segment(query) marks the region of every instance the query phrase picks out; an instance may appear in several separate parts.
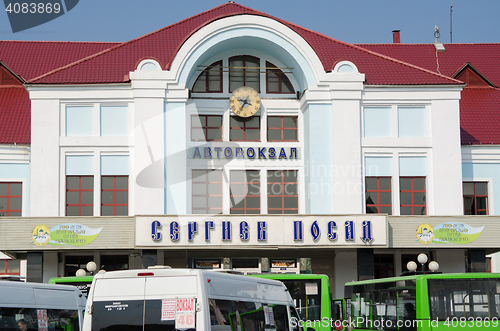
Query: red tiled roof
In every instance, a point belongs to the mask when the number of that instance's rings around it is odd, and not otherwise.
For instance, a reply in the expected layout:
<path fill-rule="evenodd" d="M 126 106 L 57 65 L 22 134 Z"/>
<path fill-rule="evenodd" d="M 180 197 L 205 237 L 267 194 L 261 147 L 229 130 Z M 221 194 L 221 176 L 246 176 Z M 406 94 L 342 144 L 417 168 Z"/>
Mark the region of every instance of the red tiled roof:
<path fill-rule="evenodd" d="M 439 64 L 439 71 L 444 75 L 451 77 L 466 64 L 469 63 L 497 87 L 500 87 L 500 43 L 482 44 L 444 44 L 446 51 L 442 52 L 438 52 L 436 58 L 436 49 L 432 43 L 426 44 L 361 44 L 357 45 L 364 48 L 417 66 L 437 73 Z"/>
<path fill-rule="evenodd" d="M 467 88 L 462 91 L 460 106 L 461 140 L 462 145 L 473 144 L 500 144 L 500 90 L 496 88 Z"/>
<path fill-rule="evenodd" d="M 271 18 L 289 27 L 303 37 L 311 46 L 315 50 L 323 64 L 325 72 L 331 71 L 337 62 L 343 60 L 351 60 L 365 76 L 367 84 L 378 85 L 406 85 L 459 84 L 458 81 L 370 51 L 357 46 L 345 43 L 255 10 L 233 3 L 229 2 L 171 25 L 141 37 L 113 47 L 107 50 L 50 72 L 29 81 L 34 84 L 47 84 L 122 83 L 128 81 L 128 73 L 136 69 L 137 64 L 143 59 L 148 58 L 156 59 L 164 69 L 169 69 L 170 65 L 179 49 L 189 36 L 202 27 L 218 19 L 235 15 L 249 14 Z"/>
<path fill-rule="evenodd" d="M 31 104 L 28 93 L 22 85 L 18 86 L 14 86 L 0 86 L 0 144 L 30 144 L 30 132 L 31 128 L 30 121 L 31 112 L 30 110 Z"/>
<path fill-rule="evenodd" d="M 10 69 L 26 81 L 63 66 L 71 63 L 119 44 L 120 43 L 92 42 L 57 42 L 49 41 L 45 42 L 35 41 L 0 41 L 0 61 L 4 62 Z"/>

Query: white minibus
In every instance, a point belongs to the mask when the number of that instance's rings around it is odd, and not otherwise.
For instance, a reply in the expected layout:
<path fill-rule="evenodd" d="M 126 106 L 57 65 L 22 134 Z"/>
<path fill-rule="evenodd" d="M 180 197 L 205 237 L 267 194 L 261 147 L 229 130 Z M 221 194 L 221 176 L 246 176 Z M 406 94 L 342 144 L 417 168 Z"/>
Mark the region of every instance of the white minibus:
<path fill-rule="evenodd" d="M 0 330 L 14 330 L 29 331 L 33 330 L 60 331 L 78 331 L 82 329 L 83 319 L 83 315 L 86 300 L 80 290 L 73 286 L 11 281 L 0 281 Z"/>
<path fill-rule="evenodd" d="M 99 330 L 114 331 L 154 331 L 159 330 L 172 331 L 176 330 L 219 331 L 300 331 L 297 322 L 299 318 L 286 287 L 279 281 L 218 272 L 209 270 L 156 268 L 105 272 L 96 274 L 88 295 L 83 331 Z"/>

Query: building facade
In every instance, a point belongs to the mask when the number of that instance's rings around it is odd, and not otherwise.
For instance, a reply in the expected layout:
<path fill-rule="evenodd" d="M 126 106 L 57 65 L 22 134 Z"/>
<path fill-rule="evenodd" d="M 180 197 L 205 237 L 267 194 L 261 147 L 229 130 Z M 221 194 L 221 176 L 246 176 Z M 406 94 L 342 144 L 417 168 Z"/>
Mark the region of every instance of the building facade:
<path fill-rule="evenodd" d="M 249 272 L 283 272 L 324 273 L 329 275 L 336 295 L 341 294 L 345 281 L 396 275 L 405 270 L 405 264 L 423 252 L 439 262 L 444 273 L 486 270 L 486 255 L 500 250 L 494 233 L 500 229 L 493 209 L 496 178 L 493 167 L 478 165 L 478 150 L 497 154 L 495 144 L 486 148 L 463 144 L 461 99 L 468 84 L 458 78 L 436 72 L 365 47 L 344 43 L 254 10 L 230 2 L 123 44 L 98 45 L 103 49 L 37 75 L 15 77 L 29 94 L 31 137 L 22 148 L 6 141 L 0 166 L 6 213 L 0 220 L 0 249 L 11 257 L 27 260 L 27 279 L 46 282 L 53 276 L 70 275 L 93 259 L 104 270 L 135 268 L 157 264 L 194 268 L 231 268 Z M 5 71 L 14 71 L 6 60 Z M 484 212 L 482 217 L 463 216 Z"/>

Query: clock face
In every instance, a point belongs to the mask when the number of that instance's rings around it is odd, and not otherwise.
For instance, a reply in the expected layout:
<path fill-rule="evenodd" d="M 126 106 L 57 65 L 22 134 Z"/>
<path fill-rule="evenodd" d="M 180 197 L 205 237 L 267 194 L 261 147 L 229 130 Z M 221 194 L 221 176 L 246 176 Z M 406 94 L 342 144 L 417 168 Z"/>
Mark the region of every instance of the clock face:
<path fill-rule="evenodd" d="M 259 110 L 261 101 L 258 92 L 250 87 L 244 86 L 235 90 L 232 95 L 230 99 L 230 106 L 233 112 L 237 115 L 241 117 L 249 117 L 255 114 Z"/>

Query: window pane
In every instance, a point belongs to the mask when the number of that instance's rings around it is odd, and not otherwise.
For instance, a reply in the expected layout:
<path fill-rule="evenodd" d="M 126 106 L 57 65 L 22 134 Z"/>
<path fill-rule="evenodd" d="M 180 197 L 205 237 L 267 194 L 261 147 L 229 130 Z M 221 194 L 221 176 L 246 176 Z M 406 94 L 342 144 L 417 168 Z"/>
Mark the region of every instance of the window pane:
<path fill-rule="evenodd" d="M 391 193 L 387 192 L 381 192 L 380 195 L 380 204 L 389 205 L 391 204 Z"/>
<path fill-rule="evenodd" d="M 79 177 L 72 177 L 68 176 L 66 180 L 67 182 L 67 189 L 73 190 L 75 189 L 79 189 Z"/>
<path fill-rule="evenodd" d="M 425 190 L 425 179 L 423 178 L 414 178 L 413 183 L 413 190 Z"/>
<path fill-rule="evenodd" d="M 8 184 L 6 183 L 0 183 L 0 196 L 7 196 L 8 192 Z"/>
<path fill-rule="evenodd" d="M 401 215 L 412 215 L 412 207 L 401 207 Z"/>
<path fill-rule="evenodd" d="M 247 129 L 246 132 L 246 139 L 244 140 L 253 140 L 258 141 L 260 138 L 260 133 L 258 129 Z"/>
<path fill-rule="evenodd" d="M 208 207 L 213 208 L 222 208 L 222 197 L 208 197 Z"/>
<path fill-rule="evenodd" d="M 487 183 L 475 183 L 476 189 L 476 195 L 487 195 Z M 12 183 L 11 185 L 11 193 L 12 191 Z"/>
<path fill-rule="evenodd" d="M 230 119 L 230 126 L 234 128 L 243 128 L 244 126 L 244 121 L 237 117 L 233 116 Z"/>
<path fill-rule="evenodd" d="M 214 182 L 222 182 L 222 171 L 220 170 L 211 170 L 213 171 L 208 171 L 207 175 L 208 177 L 208 181 L 213 183 Z"/>
<path fill-rule="evenodd" d="M 286 141 L 296 141 L 297 139 L 297 131 L 295 130 L 284 130 L 283 135 L 283 140 Z"/>
<path fill-rule="evenodd" d="M 426 208 L 424 207 L 414 207 L 414 215 L 426 215 Z"/>
<path fill-rule="evenodd" d="M 382 190 L 391 190 L 391 178 L 379 178 L 379 189 Z"/>
<path fill-rule="evenodd" d="M 400 198 L 401 200 L 401 205 L 412 205 L 412 193 L 410 192 L 401 192 Z"/>
<path fill-rule="evenodd" d="M 286 183 L 284 189 L 284 194 L 289 195 L 297 195 L 298 193 L 298 188 L 297 184 Z"/>
<path fill-rule="evenodd" d="M 366 189 L 369 190 L 376 190 L 378 189 L 377 184 L 377 178 L 370 177 L 366 177 Z"/>
<path fill-rule="evenodd" d="M 21 216 L 21 212 L 11 212 L 13 211 L 9 212 L 9 216 L 14 216 L 12 217 L 17 216 Z"/>
<path fill-rule="evenodd" d="M 425 193 L 421 192 L 415 192 L 414 195 L 414 204 L 417 205 L 425 205 Z"/>
<path fill-rule="evenodd" d="M 207 206 L 207 198 L 205 197 L 193 197 L 193 207 L 196 208 L 206 208 Z"/>
<path fill-rule="evenodd" d="M 79 209 L 78 207 L 68 206 L 66 208 L 66 216 L 79 216 Z"/>
<path fill-rule="evenodd" d="M 474 195 L 474 183 L 470 182 L 466 182 L 464 183 L 463 184 L 463 190 L 465 195 Z"/>
<path fill-rule="evenodd" d="M 222 125 L 222 116 L 207 116 L 207 126 L 210 127 L 221 127 Z"/>
<path fill-rule="evenodd" d="M 204 183 L 193 183 L 193 190 L 192 194 L 195 195 L 206 195 L 207 193 L 207 185 Z"/>
<path fill-rule="evenodd" d="M 269 197 L 268 200 L 268 204 L 269 208 L 282 208 L 283 206 L 282 204 L 283 202 L 281 197 Z"/>
<path fill-rule="evenodd" d="M 367 192 L 367 203 L 370 204 L 378 204 L 378 196 L 377 192 Z"/>
<path fill-rule="evenodd" d="M 114 216 L 114 207 L 112 206 L 102 206 L 102 212 L 101 210 L 102 216 Z"/>
<path fill-rule="evenodd" d="M 127 216 L 128 214 L 128 207 L 126 206 L 116 206 L 116 216 Z"/>
<path fill-rule="evenodd" d="M 10 194 L 11 196 L 15 195 L 19 195 L 18 196 L 22 194 L 22 184 L 20 183 L 11 183 L 10 186 Z"/>
<path fill-rule="evenodd" d="M 206 90 L 206 72 L 202 72 L 197 79 L 193 87 L 193 92 L 205 92 Z"/>
<path fill-rule="evenodd" d="M 268 140 L 273 140 L 277 141 L 281 140 L 281 130 L 277 130 L 272 129 L 268 130 Z"/>
<path fill-rule="evenodd" d="M 128 204 L 128 192 L 126 191 L 117 191 L 116 194 L 116 204 Z"/>
<path fill-rule="evenodd" d="M 272 70 L 268 70 L 267 75 L 267 88 L 268 92 L 272 93 L 275 92 L 279 92 L 280 85 L 279 84 L 279 76 Z"/>
<path fill-rule="evenodd" d="M 12 274 L 14 273 L 19 274 L 20 271 L 19 266 L 20 263 L 19 260 L 7 260 L 7 273 Z"/>
<path fill-rule="evenodd" d="M 89 176 L 85 177 L 81 177 L 81 188 L 85 190 L 89 189 L 93 189 L 93 177 Z"/>
<path fill-rule="evenodd" d="M 208 129 L 207 132 L 207 140 L 221 140 L 222 138 L 222 133 L 221 129 Z"/>
<path fill-rule="evenodd" d="M 476 198 L 477 205 L 477 209 L 485 209 L 486 207 L 486 198 L 482 197 L 477 197 L 479 198 Z M 21 209 L 19 208 L 15 208 L 11 207 L 11 209 Z M 11 205 L 12 203 L 12 198 L 11 200 Z"/>
<path fill-rule="evenodd" d="M 92 204 L 93 202 L 93 192 L 81 192 L 81 204 Z"/>
<path fill-rule="evenodd" d="M 193 127 L 191 135 L 192 133 L 191 139 L 194 140 L 205 140 L 205 134 L 203 129 L 201 128 L 194 128 Z"/>
<path fill-rule="evenodd" d="M 297 117 L 287 116 L 289 117 L 283 117 L 283 127 L 286 128 L 296 128 L 297 126 Z"/>
<path fill-rule="evenodd" d="M 81 209 L 81 216 L 93 216 L 93 207 L 91 206 L 82 206 Z"/>
<path fill-rule="evenodd" d="M 411 178 L 400 178 L 400 189 L 403 190 L 410 190 L 412 189 L 411 182 Z"/>
<path fill-rule="evenodd" d="M 105 178 L 103 175 L 102 180 L 102 189 L 114 189 L 114 177 L 110 177 L 106 176 Z"/>
<path fill-rule="evenodd" d="M 209 77 L 209 91 L 220 91 L 221 89 L 221 84 L 219 71 L 214 74 L 210 74 Z"/>
<path fill-rule="evenodd" d="M 256 128 L 260 127 L 260 117 L 258 116 L 253 116 L 255 117 L 251 117 L 245 122 L 246 127 Z"/>
<path fill-rule="evenodd" d="M 287 208 L 298 208 L 298 201 L 297 197 L 285 197 L 284 200 L 284 207 Z"/>
<path fill-rule="evenodd" d="M 380 213 L 384 213 L 390 215 L 392 215 L 392 211 L 391 207 L 386 207 L 382 206 L 381 208 L 380 206 Z"/>
<path fill-rule="evenodd" d="M 378 213 L 378 211 L 376 207 L 372 206 L 367 206 L 366 209 L 366 213 Z"/>
<path fill-rule="evenodd" d="M 79 204 L 79 192 L 67 192 L 66 197 L 67 201 L 65 202 L 68 204 Z M 0 200 L 0 206 L 1 204 L 1 198 Z"/>
<path fill-rule="evenodd" d="M 260 208 L 260 198 L 258 197 L 247 197 L 246 200 L 247 204 L 247 208 Z"/>
<path fill-rule="evenodd" d="M 234 141 L 242 141 L 244 138 L 244 131 L 240 129 L 236 130 L 235 129 L 231 129 L 230 134 L 230 139 Z"/>
<path fill-rule="evenodd" d="M 22 199 L 20 198 L 11 198 L 10 200 L 10 204 L 9 206 L 10 210 L 19 210 L 21 209 L 21 205 Z"/>
<path fill-rule="evenodd" d="M 245 181 L 246 177 L 245 175 L 245 171 L 236 170 L 230 172 L 231 177 L 231 181 L 232 183 L 237 182 L 241 183 Z"/>
<path fill-rule="evenodd" d="M 128 175 L 127 177 L 123 176 L 125 177 L 116 177 L 116 189 L 128 189 Z"/>
<path fill-rule="evenodd" d="M 268 119 L 268 127 L 271 128 L 281 128 L 281 123 L 282 117 L 273 116 L 269 116 Z"/>

